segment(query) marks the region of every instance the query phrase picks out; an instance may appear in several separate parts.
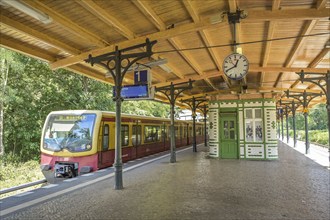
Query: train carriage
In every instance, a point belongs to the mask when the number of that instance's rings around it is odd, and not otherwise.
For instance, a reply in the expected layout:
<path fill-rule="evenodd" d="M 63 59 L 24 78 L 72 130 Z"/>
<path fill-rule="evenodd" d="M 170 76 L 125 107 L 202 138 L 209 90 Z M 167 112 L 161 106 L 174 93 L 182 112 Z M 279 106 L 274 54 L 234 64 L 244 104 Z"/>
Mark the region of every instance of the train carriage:
<path fill-rule="evenodd" d="M 41 165 L 44 175 L 49 177 L 50 172 L 52 176 L 59 177 L 72 177 L 77 175 L 81 172 L 89 172 L 110 166 L 114 163 L 115 151 L 115 113 L 102 111 L 80 110 L 52 111 L 47 118 L 43 129 L 41 141 Z M 170 124 L 170 119 L 122 114 L 121 121 L 121 134 L 122 158 L 123 162 L 153 154 L 170 149 L 170 138 L 169 134 Z M 192 121 L 187 121 L 175 120 L 176 142 L 176 147 L 186 146 L 192 143 Z M 202 142 L 204 134 L 203 124 L 197 122 L 196 127 L 197 143 Z"/>

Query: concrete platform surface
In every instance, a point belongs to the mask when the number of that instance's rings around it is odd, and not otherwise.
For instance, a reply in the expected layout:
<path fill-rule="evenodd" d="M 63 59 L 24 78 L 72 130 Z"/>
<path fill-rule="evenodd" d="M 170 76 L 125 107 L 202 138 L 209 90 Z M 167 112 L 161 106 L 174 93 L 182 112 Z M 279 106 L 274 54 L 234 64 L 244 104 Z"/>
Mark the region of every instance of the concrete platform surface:
<path fill-rule="evenodd" d="M 169 156 L 124 173 L 124 189 L 119 191 L 113 189 L 114 183 L 113 177 L 94 183 L 85 187 L 29 207 L 5 216 L 3 219 L 107 219 L 115 220 L 148 219 L 166 220 L 179 219 L 269 219 L 330 219 L 330 177 L 328 169 L 318 164 L 286 145 L 279 143 L 279 160 L 274 161 L 255 161 L 210 159 L 206 157 L 206 147 L 199 147 L 197 153 L 193 153 L 191 147 L 177 154 L 177 163 L 169 164 Z"/>

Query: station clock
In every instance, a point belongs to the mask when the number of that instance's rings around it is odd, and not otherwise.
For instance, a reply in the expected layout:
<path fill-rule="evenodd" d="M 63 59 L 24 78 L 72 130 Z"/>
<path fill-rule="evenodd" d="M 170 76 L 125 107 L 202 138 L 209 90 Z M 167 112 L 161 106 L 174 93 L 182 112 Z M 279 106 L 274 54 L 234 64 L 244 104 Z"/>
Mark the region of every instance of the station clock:
<path fill-rule="evenodd" d="M 232 53 L 225 58 L 223 62 L 223 70 L 226 76 L 233 80 L 239 80 L 245 77 L 248 72 L 249 67 L 249 63 L 247 58 L 243 55 L 238 53 Z"/>

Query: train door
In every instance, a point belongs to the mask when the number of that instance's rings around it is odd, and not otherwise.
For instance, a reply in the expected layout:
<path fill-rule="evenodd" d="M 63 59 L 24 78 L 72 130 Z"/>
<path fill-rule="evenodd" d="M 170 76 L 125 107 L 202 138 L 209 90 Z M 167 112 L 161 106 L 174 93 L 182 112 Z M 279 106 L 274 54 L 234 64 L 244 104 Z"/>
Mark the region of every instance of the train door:
<path fill-rule="evenodd" d="M 237 126 L 236 121 L 237 121 L 235 113 L 223 113 L 225 114 L 221 114 L 220 121 L 220 127 L 221 125 L 220 134 L 220 140 L 221 156 L 222 158 L 231 159 L 237 159 L 238 157 L 237 135 Z"/>
<path fill-rule="evenodd" d="M 141 145 L 142 131 L 141 125 L 135 124 L 137 125 L 133 125 L 132 130 L 132 143 L 135 148 L 135 156 L 137 159 L 138 155 L 138 146 Z"/>
<path fill-rule="evenodd" d="M 103 124 L 102 133 L 102 143 L 101 150 L 99 153 L 99 168 L 104 168 L 102 167 L 110 166 L 112 161 L 111 160 L 111 152 L 109 151 L 110 137 L 110 128 L 109 124 L 105 124 L 107 123 Z"/>

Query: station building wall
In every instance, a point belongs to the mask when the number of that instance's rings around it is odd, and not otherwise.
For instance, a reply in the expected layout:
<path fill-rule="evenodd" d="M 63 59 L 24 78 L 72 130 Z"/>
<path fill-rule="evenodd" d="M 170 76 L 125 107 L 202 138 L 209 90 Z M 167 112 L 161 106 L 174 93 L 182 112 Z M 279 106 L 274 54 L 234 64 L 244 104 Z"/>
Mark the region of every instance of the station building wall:
<path fill-rule="evenodd" d="M 276 103 L 274 99 L 254 99 L 252 100 L 224 100 L 210 101 L 209 104 L 209 155 L 210 157 L 223 158 L 251 159 L 256 160 L 269 160 L 278 158 L 278 152 L 276 132 Z M 235 138 L 235 145 L 228 145 L 225 137 Z M 228 121 L 226 119 L 230 114 L 233 121 Z M 230 126 L 234 127 L 235 135 Z M 232 125 L 227 125 L 228 122 Z M 235 121 L 235 126 L 233 124 Z"/>

